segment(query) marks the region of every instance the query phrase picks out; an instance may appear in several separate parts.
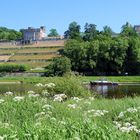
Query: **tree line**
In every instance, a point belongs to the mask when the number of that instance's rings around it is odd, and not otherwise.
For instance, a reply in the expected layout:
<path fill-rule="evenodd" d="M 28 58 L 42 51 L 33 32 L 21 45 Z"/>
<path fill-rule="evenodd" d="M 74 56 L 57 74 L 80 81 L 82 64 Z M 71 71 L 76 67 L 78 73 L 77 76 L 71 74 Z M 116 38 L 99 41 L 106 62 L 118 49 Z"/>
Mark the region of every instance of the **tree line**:
<path fill-rule="evenodd" d="M 62 57 L 60 58 L 54 59 L 53 63 L 49 66 L 49 70 L 55 75 L 61 75 L 66 72 L 71 70 L 74 71 L 84 74 L 89 75 L 122 75 L 126 74 L 132 75 L 136 75 L 140 74 L 140 37 L 138 33 L 134 30 L 133 26 L 128 23 L 128 22 L 124 25 L 123 25 L 120 33 L 118 34 L 114 33 L 110 27 L 106 26 L 104 27 L 102 31 L 97 30 L 97 28 L 95 24 L 90 24 L 86 23 L 84 28 L 84 32 L 80 32 L 80 24 L 79 26 L 77 22 L 72 22 L 69 26 L 67 31 L 63 34 L 67 40 L 65 44 L 65 47 L 63 51 L 61 51 Z"/>
<path fill-rule="evenodd" d="M 0 41 L 6 41 L 17 40 L 22 39 L 22 33 L 20 31 L 12 30 L 14 29 L 9 29 L 5 27 L 0 27 Z"/>

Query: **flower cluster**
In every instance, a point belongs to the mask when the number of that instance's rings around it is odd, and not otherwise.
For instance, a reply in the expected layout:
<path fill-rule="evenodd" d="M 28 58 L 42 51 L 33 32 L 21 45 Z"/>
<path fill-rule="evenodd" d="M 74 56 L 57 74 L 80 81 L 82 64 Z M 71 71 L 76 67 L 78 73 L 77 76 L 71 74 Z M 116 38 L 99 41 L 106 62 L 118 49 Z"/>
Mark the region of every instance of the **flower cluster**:
<path fill-rule="evenodd" d="M 17 96 L 12 99 L 15 101 L 20 101 L 24 99 L 25 98 L 21 96 Z"/>
<path fill-rule="evenodd" d="M 26 92 L 29 94 L 35 94 L 35 92 L 31 90 L 31 91 Z"/>
<path fill-rule="evenodd" d="M 45 109 L 49 110 L 53 108 L 51 105 L 47 104 L 46 103 L 43 107 L 42 105 L 42 109 L 45 110 Z"/>
<path fill-rule="evenodd" d="M 88 110 L 86 113 L 90 115 L 90 116 L 99 117 L 103 116 L 109 112 L 110 111 L 104 110 L 99 110 L 91 109 L 93 110 Z"/>
<path fill-rule="evenodd" d="M 52 88 L 56 86 L 54 83 L 49 83 L 44 85 L 46 86 L 44 87 L 51 88 Z"/>
<path fill-rule="evenodd" d="M 136 133 L 140 133 L 140 129 L 139 131 L 136 125 L 136 122 L 128 123 L 130 122 L 121 123 L 116 121 L 112 122 L 115 124 L 116 128 L 123 132 L 130 133 L 128 132 L 135 131 Z"/>
<path fill-rule="evenodd" d="M 0 99 L 0 104 L 4 102 L 4 99 Z"/>
<path fill-rule="evenodd" d="M 77 97 L 72 97 L 72 101 L 73 100 L 77 102 L 81 101 L 83 99 L 81 99 Z"/>
<path fill-rule="evenodd" d="M 68 107 L 74 109 L 77 107 L 77 104 L 69 104 Z"/>
<path fill-rule="evenodd" d="M 39 87 L 43 87 L 45 86 L 41 83 L 38 83 L 34 86 Z"/>
<path fill-rule="evenodd" d="M 64 94 L 58 94 L 54 96 L 54 101 L 58 101 L 61 102 L 67 99 L 67 96 Z"/>
<path fill-rule="evenodd" d="M 41 94 L 44 96 L 49 96 L 50 94 L 47 90 L 43 90 Z"/>
<path fill-rule="evenodd" d="M 6 95 L 13 95 L 14 93 L 10 91 L 9 91 L 4 94 Z"/>
<path fill-rule="evenodd" d="M 133 107 L 129 108 L 125 111 L 119 113 L 118 118 L 120 118 L 125 117 L 123 116 L 127 113 L 134 113 L 138 112 L 139 107 L 137 108 L 131 108 Z"/>
<path fill-rule="evenodd" d="M 39 97 L 41 95 L 37 94 L 30 94 L 27 96 L 32 97 Z"/>
<path fill-rule="evenodd" d="M 41 83 L 39 83 L 34 86 L 38 87 L 42 87 L 53 88 L 56 86 L 54 83 L 50 83 L 42 85 L 44 84 Z"/>

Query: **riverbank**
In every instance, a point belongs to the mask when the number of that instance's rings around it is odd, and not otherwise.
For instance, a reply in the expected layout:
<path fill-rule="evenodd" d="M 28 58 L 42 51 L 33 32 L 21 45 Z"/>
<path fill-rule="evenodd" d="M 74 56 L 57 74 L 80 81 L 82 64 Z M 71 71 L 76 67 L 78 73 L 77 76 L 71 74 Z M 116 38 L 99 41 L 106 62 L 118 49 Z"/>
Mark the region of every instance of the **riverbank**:
<path fill-rule="evenodd" d="M 87 82 L 94 81 L 104 78 L 105 78 L 109 81 L 113 82 L 117 82 L 122 84 L 125 83 L 123 84 L 128 83 L 139 83 L 140 85 L 140 76 L 82 76 L 81 79 L 83 82 Z"/>
<path fill-rule="evenodd" d="M 27 88 L 25 92 L 21 93 L 19 92 L 24 90 L 22 87 L 16 90 L 18 92 L 11 92 L 7 87 L 2 85 L 7 91 L 0 93 L 0 137 L 2 139 L 43 139 L 41 140 L 48 139 L 83 140 L 88 139 L 102 140 L 106 139 L 117 140 L 123 140 L 127 139 L 129 140 L 138 139 L 140 134 L 140 97 L 127 98 L 119 99 L 106 99 L 93 93 L 86 89 L 81 85 L 82 80 L 80 78 L 84 77 L 67 76 L 67 77 L 19 77 L 1 78 L 1 80 L 18 80 L 24 83 L 39 83 L 37 84 L 26 84 L 32 86 Z M 18 88 L 17 84 L 15 88 Z"/>
<path fill-rule="evenodd" d="M 53 79 L 57 78 L 61 79 L 63 77 L 42 77 L 36 76 L 26 77 L 28 76 L 24 77 L 16 76 L 18 77 L 13 76 L 15 77 L 0 77 L 0 82 L 15 82 L 28 83 L 32 83 L 45 82 L 49 80 L 49 79 Z M 140 76 L 105 76 L 105 78 L 109 81 L 115 82 L 119 82 L 121 84 L 133 83 L 140 84 Z M 76 77 L 83 83 L 83 82 L 85 83 L 89 83 L 90 81 L 94 81 L 99 79 L 103 77 L 99 76 L 78 76 L 80 77 Z"/>

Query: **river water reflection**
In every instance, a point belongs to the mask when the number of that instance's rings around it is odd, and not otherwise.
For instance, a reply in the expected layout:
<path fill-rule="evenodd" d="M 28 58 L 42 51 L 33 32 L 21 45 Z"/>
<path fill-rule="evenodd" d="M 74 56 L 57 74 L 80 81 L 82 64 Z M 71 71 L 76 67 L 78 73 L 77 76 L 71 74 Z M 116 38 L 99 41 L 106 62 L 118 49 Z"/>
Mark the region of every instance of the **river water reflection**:
<path fill-rule="evenodd" d="M 92 91 L 102 95 L 103 97 L 110 98 L 121 98 L 131 96 L 131 97 L 138 96 L 140 95 L 140 85 L 97 85 L 95 86 L 89 86 L 89 87 Z"/>
<path fill-rule="evenodd" d="M 129 96 L 133 97 L 135 96 L 139 96 L 140 94 L 140 85 L 123 85 L 111 86 L 107 85 L 99 86 L 100 85 L 93 86 L 87 85 L 87 86 L 91 91 L 96 92 L 96 93 L 101 95 L 106 98 L 121 98 Z M 9 91 L 20 94 L 24 94 L 28 92 L 26 91 L 32 90 L 38 92 L 38 88 L 36 88 L 34 84 L 0 84 L 0 92 L 1 94 L 6 92 Z"/>

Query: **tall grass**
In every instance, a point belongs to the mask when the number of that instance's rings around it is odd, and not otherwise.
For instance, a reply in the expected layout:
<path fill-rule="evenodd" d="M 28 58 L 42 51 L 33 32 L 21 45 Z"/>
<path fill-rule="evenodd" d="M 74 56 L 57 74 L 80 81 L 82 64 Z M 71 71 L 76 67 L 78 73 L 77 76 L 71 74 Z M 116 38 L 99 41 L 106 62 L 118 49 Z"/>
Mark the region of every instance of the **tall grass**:
<path fill-rule="evenodd" d="M 43 97 L 30 98 L 26 95 L 23 100 L 16 102 L 13 100 L 14 96 L 0 96 L 5 102 L 0 103 L 1 107 L 0 108 L 0 136 L 5 137 L 5 139 L 15 139 L 17 138 L 21 140 L 29 139 L 30 140 L 88 140 L 92 139 L 93 140 L 131 140 L 138 139 L 139 134 L 134 131 L 127 132 L 123 132 L 118 129 L 112 121 L 118 121 L 122 123 L 129 122 L 135 122 L 138 129 L 140 129 L 140 122 L 139 118 L 140 114 L 140 110 L 137 110 L 137 112 L 129 112 L 122 118 L 118 118 L 119 113 L 126 110 L 131 107 L 132 108 L 136 108 L 140 106 L 140 98 L 131 99 L 131 98 L 116 100 L 98 99 L 92 100 L 92 98 L 84 99 L 77 101 L 73 99 L 68 100 L 64 102 L 55 102 L 52 100 Z M 109 112 L 105 114 L 100 116 L 95 116 L 93 112 L 89 111 L 94 109 L 95 111 L 100 110 L 105 110 Z M 68 106 L 74 104 L 76 105 L 75 109 Z"/>

